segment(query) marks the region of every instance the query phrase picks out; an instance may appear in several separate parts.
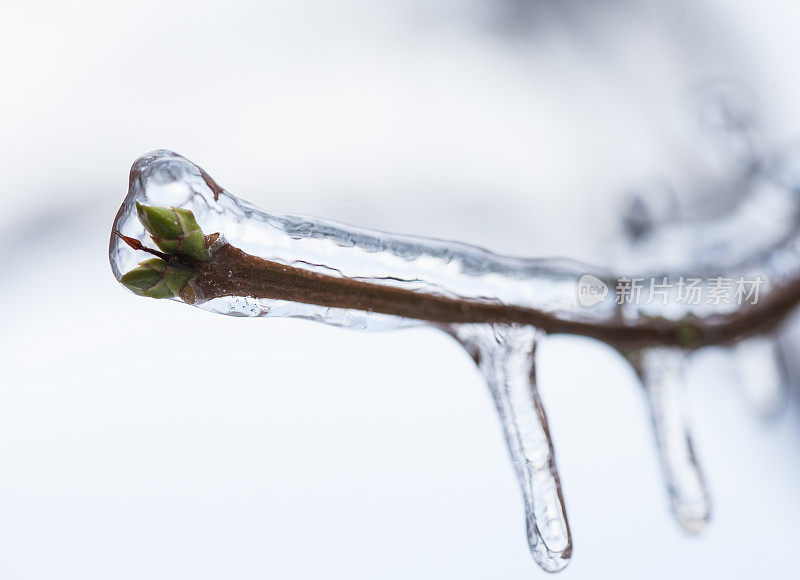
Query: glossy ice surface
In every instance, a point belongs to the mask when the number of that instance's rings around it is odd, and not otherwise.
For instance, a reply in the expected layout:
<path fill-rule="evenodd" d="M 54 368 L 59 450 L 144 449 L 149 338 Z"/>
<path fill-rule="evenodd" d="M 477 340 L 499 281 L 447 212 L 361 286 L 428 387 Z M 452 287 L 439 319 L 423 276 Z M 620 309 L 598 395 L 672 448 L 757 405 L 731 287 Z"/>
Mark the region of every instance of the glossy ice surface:
<path fill-rule="evenodd" d="M 137 160 L 131 171 L 129 192 L 114 222 L 109 251 L 112 269 L 117 279 L 148 257 L 119 239 L 117 232 L 154 247 L 137 214 L 136 204 L 190 210 L 205 234 L 220 233 L 220 244 L 228 243 L 252 255 L 270 261 L 331 276 L 395 287 L 426 295 L 531 308 L 570 321 L 596 323 L 621 320 L 632 326 L 653 316 L 678 320 L 688 315 L 701 322 L 737 310 L 732 303 L 618 302 L 612 290 L 621 278 L 604 270 L 564 260 L 511 258 L 464 244 L 375 232 L 318 219 L 270 213 L 226 192 L 203 170 L 178 154 L 160 149 Z M 762 298 L 796 276 L 800 263 L 797 200 L 797 175 L 785 160 L 752 178 L 750 195 L 723 218 L 699 224 L 680 223 L 648 231 L 620 252 L 619 264 L 629 271 L 673 281 L 685 275 L 760 278 Z M 535 379 L 535 349 L 545 336 L 536 327 L 488 323 L 439 325 L 457 339 L 474 357 L 493 395 L 523 496 L 530 549 L 539 566 L 552 573 L 566 567 L 572 552 L 572 542 L 545 413 Z M 689 355 L 677 348 L 644 348 L 625 352 L 639 375 L 650 412 L 664 475 L 675 516 L 685 531 L 698 532 L 707 524 L 711 512 L 709 496 L 695 456 L 680 396 L 683 368 Z M 234 316 L 307 318 L 339 326 L 363 329 L 388 329 L 424 323 L 411 318 L 242 295 L 235 295 L 193 302 L 205 310 Z M 775 360 L 774 343 L 770 337 L 759 338 L 751 358 Z M 587 305 L 580 297 L 588 276 L 591 283 L 612 289 Z M 777 370 L 770 382 L 780 386 L 783 379 Z M 753 382 L 753 377 L 745 373 L 745 386 Z M 753 234 L 742 240 L 742 232 Z"/>
<path fill-rule="evenodd" d="M 501 256 L 477 247 L 457 243 L 377 232 L 314 218 L 276 214 L 260 209 L 216 186 L 209 176 L 194 164 L 177 154 L 162 150 L 140 157 L 132 167 L 129 192 L 114 223 L 114 230 L 148 243 L 150 239 L 136 216 L 135 203 L 191 209 L 205 233 L 220 232 L 227 242 L 249 253 L 269 260 L 336 276 L 395 286 L 423 293 L 540 307 L 549 312 L 558 312 L 567 317 L 579 318 L 584 315 L 577 300 L 578 283 L 584 272 L 580 266 L 567 261 L 529 260 Z M 199 304 L 203 308 L 220 313 L 243 316 L 290 316 L 317 319 L 331 324 L 364 328 L 383 328 L 412 324 L 416 322 L 357 312 L 345 312 L 294 303 L 234 296 Z M 118 279 L 142 259 L 142 254 L 133 250 L 113 234 L 109 245 L 112 270 Z M 594 307 L 595 314 L 610 315 L 616 307 L 609 301 Z"/>

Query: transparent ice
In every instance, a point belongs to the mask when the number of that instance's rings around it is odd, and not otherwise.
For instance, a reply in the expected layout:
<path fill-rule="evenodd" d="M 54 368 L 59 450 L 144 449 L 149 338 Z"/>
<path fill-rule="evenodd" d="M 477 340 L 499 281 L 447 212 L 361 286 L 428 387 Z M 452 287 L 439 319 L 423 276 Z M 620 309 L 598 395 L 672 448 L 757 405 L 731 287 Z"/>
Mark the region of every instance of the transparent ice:
<path fill-rule="evenodd" d="M 563 502 L 547 420 L 537 389 L 534 356 L 537 342 L 543 335 L 532 327 L 503 325 L 458 325 L 451 331 L 472 355 L 479 367 L 493 396 L 501 421 L 509 450 L 520 485 L 525 506 L 528 542 L 534 558 L 541 567 L 549 572 L 559 571 L 568 564 L 572 549 L 572 542 Z"/>
<path fill-rule="evenodd" d="M 377 232 L 319 219 L 278 214 L 262 210 L 222 189 L 201 168 L 174 152 L 159 150 L 139 158 L 131 170 L 129 191 L 114 222 L 113 230 L 152 245 L 136 214 L 135 203 L 191 209 L 205 234 L 219 232 L 224 241 L 248 253 L 275 262 L 320 273 L 406 289 L 416 293 L 531 308 L 568 320 L 592 324 L 622 320 L 631 325 L 657 317 L 677 320 L 689 315 L 702 324 L 737 309 L 737 305 L 616 303 L 613 291 L 616 276 L 611 271 L 564 260 L 511 258 L 463 244 Z M 797 209 L 800 184 L 797 156 L 783 155 L 764 160 L 747 176 L 749 194 L 725 216 L 708 221 L 686 222 L 670 207 L 653 212 L 645 199 L 628 215 L 633 239 L 617 251 L 614 271 L 675 278 L 688 275 L 757 276 L 763 279 L 762 298 L 798 277 L 800 270 L 800 213 Z M 536 561 L 547 571 L 555 572 L 567 565 L 573 548 L 546 418 L 536 387 L 534 353 L 543 333 L 533 327 L 486 323 L 438 326 L 454 337 L 472 354 L 495 400 L 523 496 L 530 548 Z M 676 348 L 649 348 L 623 352 L 641 377 L 673 510 L 681 526 L 692 533 L 702 529 L 710 517 L 710 501 L 691 443 L 680 395 L 687 354 Z M 307 318 L 338 326 L 363 329 L 390 329 L 426 323 L 422 321 L 362 311 L 243 296 L 227 296 L 194 304 L 202 309 L 231 316 Z M 763 342 L 745 342 L 739 347 L 745 384 L 768 383 L 766 391 L 780 390 L 781 372 L 766 377 L 757 370 L 765 360 L 777 369 L 770 337 Z M 112 269 L 118 279 L 146 257 L 112 233 L 109 250 Z M 588 308 L 579 301 L 580 280 L 589 273 L 613 289 L 606 298 Z M 753 234 L 742 240 L 742 231 Z"/>
<path fill-rule="evenodd" d="M 741 341 L 731 350 L 742 392 L 749 406 L 761 418 L 765 420 L 773 417 L 782 409 L 788 396 L 788 386 L 787 371 L 779 343 L 775 337 L 758 336 Z"/>
<path fill-rule="evenodd" d="M 230 244 L 264 259 L 330 275 L 398 287 L 420 293 L 527 307 L 570 321 L 601 323 L 622 319 L 629 323 L 657 316 L 676 320 L 690 316 L 701 322 L 736 309 L 736 304 L 685 304 L 674 302 L 666 309 L 659 304 L 632 303 L 616 304 L 613 293 L 617 277 L 612 271 L 567 260 L 529 259 L 504 256 L 471 245 L 373 231 L 321 219 L 268 212 L 209 184 L 211 178 L 197 166 L 174 152 L 159 150 L 139 158 L 132 167 L 129 190 L 114 223 L 114 230 L 146 243 L 150 241 L 135 213 L 135 202 L 191 209 L 205 233 L 220 232 Z M 786 177 L 787 160 L 776 159 L 774 168 L 753 180 L 751 193 L 724 218 L 698 223 L 678 223 L 657 230 L 617 254 L 614 270 L 675 280 L 680 276 L 697 275 L 705 280 L 710 275 L 763 279 L 762 294 L 786 281 L 794 280 L 800 261 L 800 214 L 797 210 L 800 173 Z M 233 296 L 196 304 L 206 310 L 239 316 L 285 316 L 309 318 L 337 325 L 361 328 L 391 328 L 416 322 L 357 312 L 342 312 L 318 306 Z M 117 279 L 144 258 L 112 234 L 110 245 L 111 266 Z M 612 290 L 601 302 L 585 308 L 578 299 L 581 277 L 590 273 Z M 753 232 L 743 239 L 741 232 Z"/>
<path fill-rule="evenodd" d="M 673 513 L 685 531 L 692 533 L 700 532 L 708 522 L 711 512 L 710 498 L 696 458 L 686 416 L 684 393 L 684 375 L 687 353 L 674 348 L 651 348 L 642 350 L 630 358 L 642 382 L 654 429 L 661 464 L 667 486 Z"/>

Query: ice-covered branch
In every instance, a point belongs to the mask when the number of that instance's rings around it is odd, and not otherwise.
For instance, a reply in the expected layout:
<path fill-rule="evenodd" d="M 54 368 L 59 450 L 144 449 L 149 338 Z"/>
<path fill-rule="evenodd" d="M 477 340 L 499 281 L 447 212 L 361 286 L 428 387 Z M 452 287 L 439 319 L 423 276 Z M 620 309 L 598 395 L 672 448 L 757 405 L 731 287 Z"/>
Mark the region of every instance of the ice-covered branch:
<path fill-rule="evenodd" d="M 222 236 L 205 260 L 195 263 L 194 304 L 219 312 L 235 314 L 304 316 L 341 324 L 369 325 L 376 321 L 393 326 L 415 321 L 439 323 L 513 323 L 533 325 L 547 333 L 569 333 L 593 337 L 617 346 L 656 344 L 690 347 L 729 342 L 773 328 L 800 298 L 800 233 L 795 190 L 764 179 L 738 209 L 721 221 L 669 228 L 624 260 L 643 269 L 618 274 L 570 261 L 511 258 L 468 245 L 374 232 L 317 219 L 281 215 L 263 211 L 217 187 L 209 187 L 209 176 L 177 154 L 161 151 L 141 158 L 132 168 L 130 192 L 115 222 L 115 230 L 146 243 L 147 233 L 133 212 L 135 203 L 189 210 L 206 233 L 219 232 Z M 698 276 L 702 290 L 711 284 L 713 279 L 759 281 L 758 300 L 740 304 L 731 301 L 681 302 L 670 296 L 658 303 L 621 299 L 615 291 L 627 280 L 659 280 L 675 292 L 680 279 Z M 111 242 L 112 264 L 118 279 L 138 260 L 115 235 Z M 606 295 L 588 306 L 580 295 L 594 284 Z M 652 256 L 663 257 L 664 265 L 656 265 Z"/>
<path fill-rule="evenodd" d="M 776 328 L 800 300 L 800 214 L 797 201 L 800 179 L 782 164 L 760 164 L 749 181 L 750 191 L 734 210 L 718 220 L 676 224 L 649 231 L 637 227 L 638 241 L 621 254 L 618 271 L 603 269 L 564 260 L 526 259 L 503 256 L 469 245 L 371 231 L 318 219 L 267 212 L 224 191 L 205 171 L 173 152 L 157 151 L 138 159 L 131 170 L 129 191 L 114 221 L 110 245 L 110 261 L 116 278 L 134 293 L 155 298 L 171 298 L 215 312 L 237 316 L 300 317 L 353 328 L 391 328 L 428 323 L 456 337 L 475 358 L 494 396 L 525 500 L 530 546 L 536 560 L 546 570 L 557 571 L 567 564 L 572 548 L 547 422 L 533 375 L 535 346 L 546 334 L 567 333 L 587 336 L 609 343 L 631 361 L 644 385 L 674 511 L 684 528 L 697 532 L 708 520 L 710 505 L 676 396 L 686 353 L 709 344 L 749 344 Z M 745 300 L 730 295 L 722 281 L 752 283 Z M 649 282 L 650 300 L 636 294 Z M 766 349 L 762 358 L 775 359 Z"/>

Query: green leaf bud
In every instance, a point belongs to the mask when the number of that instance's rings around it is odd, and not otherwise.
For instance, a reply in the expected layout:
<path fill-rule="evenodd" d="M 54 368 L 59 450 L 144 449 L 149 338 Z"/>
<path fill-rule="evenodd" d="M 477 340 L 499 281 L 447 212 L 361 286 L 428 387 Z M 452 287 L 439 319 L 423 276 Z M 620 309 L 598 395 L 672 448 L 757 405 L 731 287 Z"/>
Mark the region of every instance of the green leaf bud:
<path fill-rule="evenodd" d="M 138 216 L 141 222 L 150 234 L 156 238 L 163 239 L 175 239 L 180 235 L 184 233 L 179 220 L 174 210 L 162 207 L 154 206 L 146 206 L 138 203 L 136 204 Z"/>
<path fill-rule="evenodd" d="M 164 272 L 167 266 L 166 262 L 159 258 L 154 258 L 141 262 L 140 265 L 149 268 L 158 272 Z"/>
<path fill-rule="evenodd" d="M 168 287 L 176 296 L 181 290 L 194 276 L 194 272 L 188 268 L 180 266 L 167 266 L 164 272 L 164 279 Z"/>
<path fill-rule="evenodd" d="M 178 253 L 185 254 L 199 260 L 204 260 L 209 256 L 205 245 L 205 237 L 203 233 L 200 229 L 196 229 L 178 239 Z"/>
<path fill-rule="evenodd" d="M 164 252 L 172 254 L 183 254 L 197 260 L 204 260 L 208 258 L 208 253 L 205 243 L 205 237 L 192 212 L 185 209 L 143 205 L 137 202 L 136 206 L 139 219 L 158 247 Z"/>
<path fill-rule="evenodd" d="M 194 275 L 192 269 L 179 265 L 170 265 L 163 260 L 155 258 L 144 261 L 137 267 L 126 273 L 120 278 L 120 282 L 135 293 L 144 296 L 154 298 L 171 298 L 179 294 Z"/>

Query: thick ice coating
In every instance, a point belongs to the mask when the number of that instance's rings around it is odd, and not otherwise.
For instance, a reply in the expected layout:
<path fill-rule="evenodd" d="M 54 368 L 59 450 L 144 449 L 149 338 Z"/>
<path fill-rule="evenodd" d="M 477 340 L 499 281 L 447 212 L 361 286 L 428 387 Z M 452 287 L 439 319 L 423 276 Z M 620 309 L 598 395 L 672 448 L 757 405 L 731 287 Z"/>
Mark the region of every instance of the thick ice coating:
<path fill-rule="evenodd" d="M 318 219 L 270 213 L 228 193 L 202 169 L 176 153 L 161 149 L 139 158 L 131 169 L 129 190 L 112 227 L 109 253 L 113 274 L 128 289 L 143 297 L 177 300 L 225 315 L 266 317 L 279 316 L 307 318 L 345 327 L 371 329 L 430 324 L 453 335 L 473 356 L 493 394 L 524 499 L 529 545 L 536 561 L 547 571 L 558 571 L 567 565 L 573 548 L 547 423 L 534 378 L 535 347 L 549 333 L 579 334 L 601 340 L 623 352 L 642 380 L 674 513 L 685 530 L 695 532 L 704 527 L 710 515 L 710 502 L 677 397 L 687 352 L 708 344 L 738 344 L 772 332 L 800 299 L 800 214 L 797 210 L 798 173 L 777 165 L 752 180 L 752 192 L 727 216 L 701 225 L 680 223 L 642 235 L 619 264 L 642 269 L 641 279 L 659 280 L 666 288 L 658 301 L 619 299 L 620 285 L 639 277 L 611 275 L 608 271 L 568 261 L 512 258 L 463 244 L 376 232 Z M 700 291 L 710 291 L 715 280 L 743 278 L 760 281 L 759 300 L 737 304 L 729 300 L 681 302 L 677 294 L 688 277 L 698 277 Z M 741 231 L 755 234 L 742 243 Z"/>
<path fill-rule="evenodd" d="M 249 254 L 273 262 L 336 278 L 344 278 L 436 296 L 469 299 L 486 303 L 546 305 L 545 311 L 578 317 L 577 287 L 582 273 L 567 263 L 506 258 L 472 246 L 374 232 L 318 219 L 276 214 L 261 210 L 223 190 L 201 169 L 180 155 L 162 149 L 142 157 L 132 167 L 129 191 L 114 223 L 114 230 L 157 250 L 165 250 L 163 244 L 154 243 L 143 222 L 141 206 L 149 212 L 190 212 L 204 234 L 220 233 L 225 241 Z M 240 296 L 197 297 L 196 305 L 225 314 L 256 316 L 297 316 L 315 318 L 329 323 L 362 326 L 393 326 L 410 323 L 374 314 L 370 316 L 298 301 L 289 304 L 285 301 L 249 295 L 242 291 Z M 146 257 L 112 232 L 110 256 L 113 271 L 118 280 Z M 610 302 L 596 306 L 596 310 L 614 310 Z"/>
<path fill-rule="evenodd" d="M 721 342 L 773 321 L 781 313 L 756 304 L 737 305 L 728 300 L 713 303 L 681 302 L 673 299 L 681 277 L 705 274 L 700 283 L 710 292 L 711 272 L 721 278 L 759 280 L 761 298 L 794 292 L 800 240 L 796 211 L 787 219 L 787 209 L 797 202 L 793 190 L 766 181 L 752 194 L 758 207 L 771 209 L 779 218 L 760 243 L 748 242 L 746 252 L 732 252 L 729 261 L 718 260 L 714 270 L 704 263 L 677 271 L 649 270 L 672 287 L 668 308 L 657 302 L 618 299 L 617 289 L 629 278 L 571 261 L 506 257 L 464 244 L 376 232 L 319 219 L 277 214 L 262 210 L 222 189 L 205 171 L 179 155 L 162 149 L 138 159 L 131 170 L 129 192 L 115 220 L 110 247 L 111 266 L 118 280 L 149 256 L 130 244 L 134 239 L 148 249 L 185 256 L 191 243 L 199 253 L 202 234 L 211 258 L 206 277 L 194 277 L 194 305 L 220 313 L 243 316 L 293 316 L 311 318 L 339 325 L 362 327 L 390 327 L 425 321 L 436 323 L 514 323 L 535 325 L 548 333 L 561 332 L 591 336 L 613 344 L 644 341 L 685 347 Z M 712 248 L 736 247 L 738 226 L 766 218 L 746 201 L 726 219 L 696 227 L 696 236 L 682 225 L 661 236 L 672 253 L 681 253 L 687 237 Z M 164 240 L 146 230 L 149 214 L 170 214 L 177 227 L 191 219 L 192 232 L 172 232 L 177 237 Z M 650 246 L 629 257 L 629 263 L 645 265 L 653 252 Z M 233 275 L 236 271 L 261 272 L 247 282 Z M 780 251 L 793 253 L 794 261 L 769 259 Z M 710 230 L 711 240 L 699 232 Z M 216 254 L 225 247 L 227 256 Z"/>

